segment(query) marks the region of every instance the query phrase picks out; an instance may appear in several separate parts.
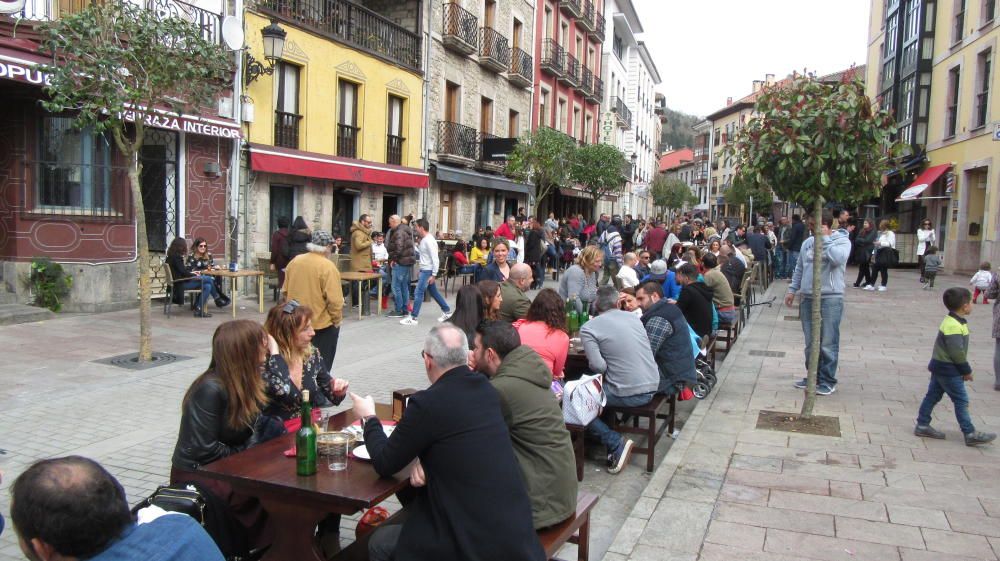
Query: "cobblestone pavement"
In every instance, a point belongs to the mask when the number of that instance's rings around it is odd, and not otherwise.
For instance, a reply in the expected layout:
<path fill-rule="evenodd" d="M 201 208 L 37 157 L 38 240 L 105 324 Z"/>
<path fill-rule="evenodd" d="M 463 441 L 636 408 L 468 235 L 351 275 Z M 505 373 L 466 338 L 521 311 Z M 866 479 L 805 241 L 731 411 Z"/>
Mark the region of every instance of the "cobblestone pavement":
<path fill-rule="evenodd" d="M 785 561 L 891 561 L 998 559 L 1000 550 L 1000 445 L 966 448 L 947 397 L 936 407 L 933 424 L 947 434 L 947 440 L 922 439 L 912 435 L 916 412 L 928 384 L 927 364 L 938 324 L 945 313 L 939 296 L 946 286 L 967 286 L 967 277 L 938 276 L 936 291 L 920 291 L 916 271 L 892 270 L 888 293 L 848 290 L 842 329 L 837 393 L 817 400 L 816 413 L 839 417 L 843 436 L 834 438 L 755 429 L 759 410 L 799 411 L 803 394 L 791 386 L 803 373 L 803 338 L 796 310 L 784 307 L 760 308 L 720 372 L 718 389 L 698 406 L 617 535 L 603 560 L 713 561 L 720 560 Z M 970 319 L 972 364 L 976 380 L 968 385 L 972 416 L 978 430 L 1000 430 L 1000 393 L 993 390 L 991 322 L 992 306 L 977 305 Z M 778 281 L 769 293 L 781 299 L 788 283 Z M 762 357 L 752 351 L 774 351 L 784 356 Z"/>
<path fill-rule="evenodd" d="M 168 320 L 154 304 L 154 349 L 192 358 L 140 372 L 97 364 L 92 361 L 134 351 L 137 347 L 137 312 L 133 310 L 103 314 L 61 315 L 52 321 L 0 327 L 0 345 L 6 353 L 0 374 L 0 469 L 5 475 L 0 488 L 0 510 L 9 521 L 9 487 L 16 475 L 36 459 L 72 454 L 88 455 L 102 463 L 121 481 L 132 504 L 148 495 L 159 485 L 166 482 L 179 419 L 181 398 L 192 380 L 208 366 L 211 333 L 219 323 L 232 319 L 229 310 L 219 311 L 210 319 L 194 319 L 187 311 L 178 311 Z M 423 319 L 418 327 L 405 327 L 387 318 L 346 319 L 342 328 L 334 375 L 349 379 L 354 392 L 373 395 L 377 401 L 390 401 L 392 389 L 427 386 L 419 354 L 424 336 L 440 313 L 432 301 L 424 306 Z M 596 457 L 587 467 L 583 488 L 602 496 L 593 519 L 591 559 L 600 559 L 651 478 L 641 467 L 644 458 L 633 458 L 632 465 L 619 476 L 608 475 Z M 0 561 L 23 560 L 10 525 L 0 539 Z M 241 299 L 238 317 L 262 320 L 254 299 Z M 352 541 L 354 520 L 345 518 L 342 540 Z M 679 408 L 680 427 L 694 404 L 690 402 Z M 665 437 L 656 451 L 661 459 L 673 441 Z M 572 556 L 573 546 L 569 546 L 565 558 Z"/>

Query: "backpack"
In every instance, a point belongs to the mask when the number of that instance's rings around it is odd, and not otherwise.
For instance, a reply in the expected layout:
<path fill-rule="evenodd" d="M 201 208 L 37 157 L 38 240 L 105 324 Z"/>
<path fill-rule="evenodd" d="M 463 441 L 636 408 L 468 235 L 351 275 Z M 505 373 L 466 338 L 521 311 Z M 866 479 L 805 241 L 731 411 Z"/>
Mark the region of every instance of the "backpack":
<path fill-rule="evenodd" d="M 603 262 L 606 268 L 618 263 L 614 256 L 610 237 L 607 231 L 599 238 L 598 244 L 604 255 Z"/>

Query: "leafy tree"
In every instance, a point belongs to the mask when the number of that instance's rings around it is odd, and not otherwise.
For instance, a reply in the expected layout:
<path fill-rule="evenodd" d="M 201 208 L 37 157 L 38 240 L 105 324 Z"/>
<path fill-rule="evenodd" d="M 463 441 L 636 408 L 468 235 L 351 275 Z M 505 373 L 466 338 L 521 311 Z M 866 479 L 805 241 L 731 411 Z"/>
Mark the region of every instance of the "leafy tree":
<path fill-rule="evenodd" d="M 619 149 L 611 145 L 600 143 L 596 143 L 583 146 L 577 149 L 572 164 L 570 174 L 571 179 L 582 186 L 591 196 L 596 211 L 599 199 L 605 196 L 619 194 L 624 190 L 630 171 L 630 166 Z"/>
<path fill-rule="evenodd" d="M 573 160 L 576 146 L 572 138 L 554 129 L 540 126 L 537 130 L 521 138 L 508 160 L 506 173 L 519 180 L 533 184 L 535 188 L 535 207 L 532 213 L 537 216 L 540 205 L 553 189 L 570 184 L 570 164 Z"/>
<path fill-rule="evenodd" d="M 42 106 L 49 112 L 72 112 L 77 128 L 91 127 L 95 132 L 109 134 L 129 165 L 128 174 L 136 223 L 140 302 L 140 337 L 139 360 L 148 361 L 152 355 L 151 310 L 151 291 L 148 238 L 140 186 L 142 165 L 139 154 L 152 108 L 163 108 L 179 112 L 212 103 L 233 80 L 233 57 L 220 46 L 205 39 L 199 26 L 167 13 L 159 14 L 126 0 L 90 3 L 81 11 L 44 24 L 42 50 L 52 54 L 54 63 L 43 68 L 52 78 L 46 90 L 50 97 Z M 134 112 L 134 123 L 126 120 L 126 112 Z"/>
<path fill-rule="evenodd" d="M 680 210 L 689 205 L 697 204 L 698 199 L 691 191 L 690 187 L 681 180 L 674 178 L 668 178 L 658 173 L 651 186 L 651 193 L 655 206 L 668 211 Z"/>
<path fill-rule="evenodd" d="M 734 157 L 738 177 L 747 184 L 770 189 L 782 199 L 812 207 L 815 221 L 814 230 L 813 294 L 820 294 L 822 254 L 821 218 L 825 200 L 846 202 L 864 199 L 879 193 L 882 173 L 888 169 L 890 158 L 902 149 L 893 139 L 895 125 L 891 116 L 885 111 L 876 107 L 865 94 L 863 84 L 853 72 L 847 72 L 840 83 L 825 83 L 808 76 L 797 77 L 785 86 L 766 88 L 758 97 L 755 108 L 756 116 L 737 134 L 735 143 L 725 154 Z M 801 416 L 810 418 L 814 406 L 817 369 L 819 360 L 821 316 L 818 303 L 812 307 L 812 338 L 806 389 Z"/>
<path fill-rule="evenodd" d="M 757 183 L 749 178 L 737 175 L 733 178 L 731 186 L 724 192 L 725 202 L 738 206 L 744 205 L 746 214 L 750 212 L 749 206 L 760 209 L 768 208 L 774 199 L 772 191 L 764 185 Z M 750 223 L 753 217 L 750 217 L 745 223 Z"/>

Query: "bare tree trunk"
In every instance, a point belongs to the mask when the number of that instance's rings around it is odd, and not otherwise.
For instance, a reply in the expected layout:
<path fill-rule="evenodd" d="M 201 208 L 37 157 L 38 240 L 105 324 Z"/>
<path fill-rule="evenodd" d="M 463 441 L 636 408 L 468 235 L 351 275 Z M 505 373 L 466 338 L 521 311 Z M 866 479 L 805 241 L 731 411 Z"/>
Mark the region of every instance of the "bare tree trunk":
<path fill-rule="evenodd" d="M 140 179 L 142 170 L 142 166 L 139 155 L 144 139 L 144 127 L 138 121 L 134 126 L 135 141 L 130 141 L 125 138 L 126 134 L 123 130 L 113 130 L 113 136 L 120 150 L 129 162 L 128 174 L 135 216 L 137 247 L 137 262 L 139 281 L 140 316 L 139 320 L 140 328 L 138 360 L 143 362 L 152 360 L 151 301 L 151 287 L 149 246 Z"/>
<path fill-rule="evenodd" d="M 807 381 L 801 416 L 807 418 L 812 416 L 815 403 L 817 379 L 820 354 L 822 320 L 821 315 L 822 291 L 822 253 L 823 249 L 822 226 L 823 197 L 817 197 L 814 206 L 814 227 L 812 295 L 811 302 L 811 316 L 810 320 L 812 325 Z"/>

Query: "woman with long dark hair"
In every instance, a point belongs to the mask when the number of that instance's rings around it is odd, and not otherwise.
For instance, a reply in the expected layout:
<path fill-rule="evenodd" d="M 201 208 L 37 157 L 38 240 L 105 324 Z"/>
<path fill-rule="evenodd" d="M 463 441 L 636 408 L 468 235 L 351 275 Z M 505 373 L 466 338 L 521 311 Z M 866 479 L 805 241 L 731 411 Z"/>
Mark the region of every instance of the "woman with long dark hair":
<path fill-rule="evenodd" d="M 503 300 L 501 293 L 500 283 L 492 280 L 480 280 L 477 285 L 483 300 L 483 319 L 494 320 L 499 319 L 499 310 Z"/>
<path fill-rule="evenodd" d="M 214 258 L 212 254 L 208 249 L 207 239 L 200 237 L 195 237 L 192 243 L 191 250 L 186 261 L 188 267 L 194 271 L 200 271 L 216 269 L 218 268 L 214 263 Z M 229 297 L 225 294 L 222 288 L 222 277 L 216 276 L 212 277 L 216 292 L 226 306 L 230 301 Z"/>
<path fill-rule="evenodd" d="M 864 219 L 862 228 L 857 234 L 853 243 L 853 259 L 859 264 L 859 271 L 855 282 L 853 288 L 862 288 L 873 283 L 871 267 L 871 259 L 874 248 L 874 244 L 877 234 L 871 219 Z"/>
<path fill-rule="evenodd" d="M 522 344 L 530 347 L 536 351 L 549 368 L 554 379 L 564 378 L 564 369 L 568 353 L 569 344 L 563 300 L 555 290 L 546 288 L 538 292 L 530 307 L 524 320 L 517 327 Z"/>
<path fill-rule="evenodd" d="M 499 283 L 505 281 L 509 277 L 511 264 L 510 263 L 511 242 L 503 238 L 500 238 L 495 241 L 492 252 L 493 256 L 493 261 L 486 266 L 482 271 L 480 275 L 480 279 L 492 280 Z"/>
<path fill-rule="evenodd" d="M 311 231 L 302 216 L 298 216 L 293 221 L 286 246 L 286 256 L 289 261 L 297 256 L 309 252 L 306 246 L 311 240 Z"/>
<path fill-rule="evenodd" d="M 448 321 L 461 329 L 466 333 L 469 343 L 470 351 L 474 346 L 476 329 L 484 318 L 484 300 L 480 288 L 476 285 L 471 284 L 462 287 L 457 294 L 454 312 Z"/>
<path fill-rule="evenodd" d="M 195 317 L 207 318 L 212 316 L 205 309 L 207 302 L 210 297 L 215 299 L 216 306 L 222 308 L 229 302 L 222 300 L 216 291 L 213 279 L 210 275 L 202 275 L 200 271 L 195 271 L 189 268 L 185 261 L 185 257 L 188 251 L 186 239 L 177 236 L 171 243 L 167 250 L 166 265 L 170 267 L 173 283 L 173 295 L 175 303 L 183 303 L 183 290 L 201 289 L 200 297 L 194 313 Z"/>

